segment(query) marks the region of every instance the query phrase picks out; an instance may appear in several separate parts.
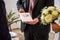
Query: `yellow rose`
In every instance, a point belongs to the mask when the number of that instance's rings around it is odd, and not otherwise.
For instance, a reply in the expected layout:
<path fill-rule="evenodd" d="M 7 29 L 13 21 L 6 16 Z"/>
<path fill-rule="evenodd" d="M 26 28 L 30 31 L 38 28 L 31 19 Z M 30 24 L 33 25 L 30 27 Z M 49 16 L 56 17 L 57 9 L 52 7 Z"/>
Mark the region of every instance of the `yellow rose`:
<path fill-rule="evenodd" d="M 56 8 L 52 6 L 50 6 L 49 5 L 48 10 L 54 11 Z"/>
<path fill-rule="evenodd" d="M 52 11 L 52 13 L 53 17 L 57 17 L 58 16 L 58 12 L 56 11 Z"/>
<path fill-rule="evenodd" d="M 52 16 L 53 15 L 49 14 L 45 17 L 45 22 L 48 23 L 52 22 Z"/>

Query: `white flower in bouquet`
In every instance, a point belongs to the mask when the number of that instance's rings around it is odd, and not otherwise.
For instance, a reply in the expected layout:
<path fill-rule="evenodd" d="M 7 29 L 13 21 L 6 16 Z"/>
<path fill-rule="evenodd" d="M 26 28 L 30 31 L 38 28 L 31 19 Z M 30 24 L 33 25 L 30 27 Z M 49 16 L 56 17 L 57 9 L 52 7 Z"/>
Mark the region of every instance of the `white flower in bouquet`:
<path fill-rule="evenodd" d="M 51 6 L 47 7 L 44 7 L 41 12 L 42 12 L 41 15 L 41 23 L 45 25 L 46 24 L 47 24 L 54 22 L 57 18 L 58 20 L 58 16 L 60 15 L 60 12 L 55 8 L 57 7 Z"/>
<path fill-rule="evenodd" d="M 43 15 L 41 16 L 41 20 L 42 22 L 40 23 L 46 24 L 44 18 L 45 20 L 45 16 Z"/>
<path fill-rule="evenodd" d="M 43 16 L 42 14 L 41 19 L 44 20 L 44 15 Z"/>
<path fill-rule="evenodd" d="M 42 14 L 47 15 L 48 13 L 48 9 L 44 9 L 43 11 L 42 9 Z"/>

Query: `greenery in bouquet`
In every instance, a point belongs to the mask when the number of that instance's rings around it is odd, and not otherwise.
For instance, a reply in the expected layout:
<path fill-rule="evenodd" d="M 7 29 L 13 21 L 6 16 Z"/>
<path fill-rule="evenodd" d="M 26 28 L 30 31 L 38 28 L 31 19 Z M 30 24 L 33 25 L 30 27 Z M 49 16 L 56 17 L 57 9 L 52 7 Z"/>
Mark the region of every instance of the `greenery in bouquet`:
<path fill-rule="evenodd" d="M 20 22 L 19 17 L 15 17 L 14 14 L 15 16 L 15 11 L 14 13 L 12 9 L 7 15 L 7 21 L 9 30 L 12 31 L 11 26 L 13 23 L 17 23 L 19 20 Z"/>
<path fill-rule="evenodd" d="M 44 7 L 41 12 L 41 23 L 45 25 L 49 24 L 50 23 L 55 22 L 56 19 L 57 21 L 59 14 L 60 16 L 60 12 L 56 7 L 52 6 L 48 6 L 50 7 Z"/>

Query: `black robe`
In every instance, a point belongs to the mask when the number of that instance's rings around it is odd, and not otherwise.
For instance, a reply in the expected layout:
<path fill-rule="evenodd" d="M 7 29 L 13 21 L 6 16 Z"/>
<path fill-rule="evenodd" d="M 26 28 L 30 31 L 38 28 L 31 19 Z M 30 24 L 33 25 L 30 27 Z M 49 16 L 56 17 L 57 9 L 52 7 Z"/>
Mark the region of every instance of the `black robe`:
<path fill-rule="evenodd" d="M 3 0 L 0 0 L 0 40 L 11 40 L 11 36 L 10 36 L 7 23 L 6 16 L 6 12 L 5 5 Z"/>

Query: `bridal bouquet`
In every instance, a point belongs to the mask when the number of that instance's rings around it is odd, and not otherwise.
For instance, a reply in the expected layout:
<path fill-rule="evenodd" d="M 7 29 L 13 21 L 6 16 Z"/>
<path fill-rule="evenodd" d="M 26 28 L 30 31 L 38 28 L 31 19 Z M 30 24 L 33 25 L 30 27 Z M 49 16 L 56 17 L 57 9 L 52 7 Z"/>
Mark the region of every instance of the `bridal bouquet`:
<path fill-rule="evenodd" d="M 48 6 L 50 7 L 44 7 L 41 12 L 42 12 L 41 15 L 41 22 L 43 25 L 47 25 L 48 24 L 56 21 L 60 15 L 60 11 L 58 10 L 57 9 L 57 8 L 53 6 Z"/>

